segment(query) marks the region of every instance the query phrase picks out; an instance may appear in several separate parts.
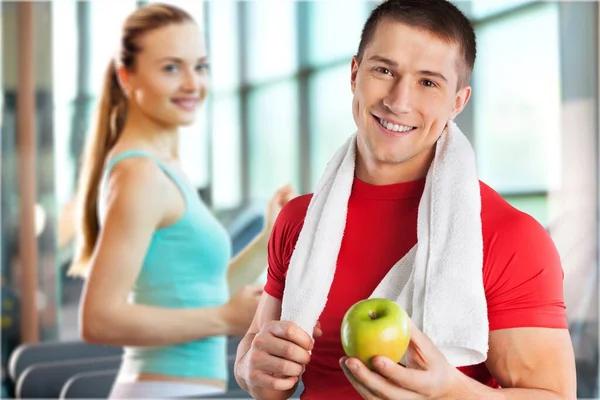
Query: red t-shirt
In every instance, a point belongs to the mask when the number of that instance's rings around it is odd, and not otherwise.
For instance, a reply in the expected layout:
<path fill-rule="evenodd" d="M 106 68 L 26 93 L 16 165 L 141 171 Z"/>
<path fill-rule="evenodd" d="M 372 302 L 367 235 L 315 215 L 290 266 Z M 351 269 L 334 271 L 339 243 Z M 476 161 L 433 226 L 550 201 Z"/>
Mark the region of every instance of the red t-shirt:
<path fill-rule="evenodd" d="M 340 339 L 340 325 L 345 312 L 356 302 L 368 298 L 393 265 L 405 255 L 417 242 L 417 214 L 419 201 L 424 187 L 425 179 L 392 185 L 376 186 L 355 179 L 348 205 L 347 221 L 333 281 L 325 308 L 319 319 L 324 335 L 316 339 L 311 359 L 303 375 L 305 389 L 301 399 L 360 399 L 339 366 L 339 360 L 344 354 Z M 481 182 L 483 244 L 484 248 L 483 276 L 490 330 L 520 327 L 568 328 L 563 298 L 563 273 L 558 253 L 550 237 L 541 225 L 530 216 L 515 209 L 490 187 Z M 311 195 L 305 195 L 290 201 L 280 213 L 269 242 L 269 267 L 265 292 L 278 299 L 282 299 L 287 269 L 307 211 Z M 483 363 L 478 365 L 458 368 L 465 374 L 488 386 L 499 387 Z"/>

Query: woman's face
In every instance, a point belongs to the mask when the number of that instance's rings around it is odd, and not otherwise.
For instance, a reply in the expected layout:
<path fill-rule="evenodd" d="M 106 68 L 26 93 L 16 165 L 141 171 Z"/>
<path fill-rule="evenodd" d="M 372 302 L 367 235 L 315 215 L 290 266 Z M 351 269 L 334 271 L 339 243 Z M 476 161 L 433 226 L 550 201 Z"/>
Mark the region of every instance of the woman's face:
<path fill-rule="evenodd" d="M 125 86 L 129 101 L 129 106 L 136 108 L 149 118 L 164 126 L 173 126 L 190 125 L 195 121 L 197 108 L 201 105 L 207 94 L 208 86 L 206 44 L 199 28 L 193 21 L 180 24 L 172 24 L 147 33 L 137 40 L 141 50 L 136 56 L 134 68 L 127 73 L 127 82 Z"/>

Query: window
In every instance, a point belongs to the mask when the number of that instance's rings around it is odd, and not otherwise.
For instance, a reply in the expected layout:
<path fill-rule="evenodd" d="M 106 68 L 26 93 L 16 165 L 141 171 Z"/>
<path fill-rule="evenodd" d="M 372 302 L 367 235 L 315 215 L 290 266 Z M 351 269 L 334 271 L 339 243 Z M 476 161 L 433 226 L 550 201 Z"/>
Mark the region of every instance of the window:
<path fill-rule="evenodd" d="M 215 208 L 222 209 L 230 209 L 238 206 L 241 202 L 241 166 L 242 152 L 240 138 L 241 122 L 239 97 L 234 95 L 215 97 L 212 106 L 212 161 L 212 203 Z"/>
<path fill-rule="evenodd" d="M 291 80 L 257 89 L 250 94 L 249 104 L 250 108 L 249 117 L 250 138 L 249 142 L 250 172 L 250 196 L 255 199 L 268 199 L 276 188 L 290 182 L 297 188 L 299 184 L 299 158 L 297 81 Z"/>
<path fill-rule="evenodd" d="M 310 126 L 311 144 L 310 158 L 311 166 L 311 188 L 315 188 L 325 170 L 327 164 L 335 152 L 356 129 L 352 114 L 352 94 L 350 84 L 350 61 L 335 67 L 317 72 L 311 77 L 309 89 L 310 90 L 311 122 Z"/>
<path fill-rule="evenodd" d="M 353 0 L 347 1 L 334 0 L 332 1 L 322 1 L 310 2 L 310 17 L 308 21 L 310 46 L 309 61 L 311 65 L 318 65 L 348 59 L 355 55 L 359 44 L 362 27 L 368 15 L 365 3 Z"/>
<path fill-rule="evenodd" d="M 487 23 L 477 29 L 479 56 L 474 72 L 474 108 L 475 144 L 480 177 L 501 193 L 545 192 L 559 183 L 560 137 L 560 90 L 558 32 L 558 7 L 556 3 L 549 3 L 519 14 Z M 539 200 L 530 204 L 539 216 Z M 521 203 L 527 212 L 531 211 L 526 204 Z"/>
<path fill-rule="evenodd" d="M 55 183 L 57 194 L 57 203 L 61 205 L 69 201 L 73 195 L 75 170 L 77 165 L 70 152 L 70 137 L 72 132 L 71 127 L 73 120 L 72 115 L 74 111 L 73 104 L 77 95 L 77 60 L 78 54 L 77 13 L 77 2 L 73 0 L 56 1 L 51 4 L 52 14 L 52 20 L 61 22 L 53 24 L 52 41 L 52 69 L 54 114 L 53 118 L 55 139 L 55 170 L 61 172 L 55 175 Z M 59 52 L 59 49 L 70 49 L 70 51 Z"/>
<path fill-rule="evenodd" d="M 239 36 L 239 3 L 231 1 L 212 1 L 207 4 L 208 19 L 207 24 L 207 34 L 211 81 L 211 101 L 210 136 L 212 154 L 210 158 L 211 178 L 210 184 L 212 197 L 211 202 L 214 209 L 221 210 L 236 209 L 242 202 L 242 186 L 241 109 L 239 92 L 241 72 L 240 62 L 241 58 Z"/>
<path fill-rule="evenodd" d="M 212 83 L 211 88 L 213 93 L 218 94 L 224 91 L 231 91 L 237 89 L 240 83 L 240 56 L 238 22 L 238 3 L 230 1 L 211 1 L 208 6 L 208 43 L 209 61 L 211 66 L 210 71 Z"/>
<path fill-rule="evenodd" d="M 253 83 L 264 82 L 293 74 L 297 68 L 296 23 L 296 3 L 289 1 L 256 1 L 243 3 L 246 7 L 246 21 L 248 28 L 248 37 L 245 43 L 248 48 L 245 60 L 248 64 L 248 80 Z"/>
<path fill-rule="evenodd" d="M 476 1 L 470 1 L 470 17 L 476 19 L 484 18 L 490 15 L 509 10 L 528 3 L 532 3 L 532 0 L 480 0 Z"/>

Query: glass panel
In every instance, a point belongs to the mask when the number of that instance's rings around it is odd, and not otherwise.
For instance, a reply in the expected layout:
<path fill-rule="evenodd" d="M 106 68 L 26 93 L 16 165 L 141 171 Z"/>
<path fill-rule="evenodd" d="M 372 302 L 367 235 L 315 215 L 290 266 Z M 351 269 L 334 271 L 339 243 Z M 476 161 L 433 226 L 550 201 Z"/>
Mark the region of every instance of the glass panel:
<path fill-rule="evenodd" d="M 60 206 L 71 199 L 74 189 L 75 161 L 70 151 L 70 144 L 73 103 L 77 94 L 77 68 L 78 46 L 77 17 L 77 2 L 73 0 L 52 1 L 52 18 L 54 22 L 52 36 L 52 51 L 54 55 L 52 59 L 53 85 L 54 83 L 53 98 L 54 106 L 55 158 L 57 171 L 61 171 L 55 178 L 57 201 Z"/>
<path fill-rule="evenodd" d="M 241 202 L 241 142 L 240 98 L 236 95 L 229 96 L 215 97 L 213 103 L 212 122 L 212 193 L 213 205 L 215 209 L 229 209 L 238 206 Z"/>
<path fill-rule="evenodd" d="M 208 15 L 209 19 L 208 24 L 208 46 L 213 92 L 217 93 L 221 91 L 233 89 L 239 87 L 240 75 L 239 67 L 240 63 L 238 32 L 238 3 L 230 1 L 213 1 L 208 4 Z"/>
<path fill-rule="evenodd" d="M 531 0 L 477 0 L 471 2 L 470 7 L 470 17 L 474 19 L 478 19 L 482 18 L 504 11 L 520 6 L 527 3 L 531 3 Z"/>
<path fill-rule="evenodd" d="M 298 113 L 298 87 L 296 81 L 285 81 L 285 82 L 267 86 L 253 91 L 250 95 L 249 113 L 250 189 L 252 198 L 268 199 L 276 188 L 291 182 L 295 188 L 299 188 Z"/>
<path fill-rule="evenodd" d="M 52 40 L 52 52 L 57 55 L 52 58 L 53 78 L 53 83 L 58 90 L 53 91 L 54 102 L 68 102 L 74 99 L 76 95 L 77 57 L 77 46 L 78 42 L 77 33 L 76 16 L 77 2 L 74 0 L 63 0 L 51 3 L 52 11 L 52 20 L 59 22 L 53 25 Z M 58 52 L 65 49 L 70 49 L 70 51 Z"/>
<path fill-rule="evenodd" d="M 349 59 L 357 53 L 362 27 L 367 18 L 367 7 L 364 1 L 351 0 L 335 1 L 315 1 L 310 3 L 309 33 L 309 63 L 314 64 L 321 64 L 343 59 Z"/>
<path fill-rule="evenodd" d="M 482 26 L 478 31 L 479 58 L 474 72 L 474 85 L 478 90 L 474 93 L 475 135 L 475 144 L 478 160 L 478 167 L 481 178 L 500 192 L 545 191 L 558 185 L 560 166 L 559 138 L 560 92 L 558 34 L 558 4 L 549 3 L 536 9 Z"/>
<path fill-rule="evenodd" d="M 297 70 L 296 16 L 296 3 L 291 1 L 257 1 L 245 3 L 247 13 L 245 17 L 248 28 L 247 47 L 248 80 L 252 82 L 263 81 L 292 74 Z"/>
<path fill-rule="evenodd" d="M 460 11 L 468 17 L 471 18 L 471 6 L 473 2 L 474 1 L 468 0 L 450 0 L 450 2 L 454 4 Z"/>
<path fill-rule="evenodd" d="M 309 83 L 311 114 L 312 118 L 310 127 L 311 141 L 311 189 L 315 188 L 329 161 L 335 152 L 356 129 L 352 114 L 352 94 L 350 86 L 350 63 L 337 67 L 319 71 L 312 76 Z"/>

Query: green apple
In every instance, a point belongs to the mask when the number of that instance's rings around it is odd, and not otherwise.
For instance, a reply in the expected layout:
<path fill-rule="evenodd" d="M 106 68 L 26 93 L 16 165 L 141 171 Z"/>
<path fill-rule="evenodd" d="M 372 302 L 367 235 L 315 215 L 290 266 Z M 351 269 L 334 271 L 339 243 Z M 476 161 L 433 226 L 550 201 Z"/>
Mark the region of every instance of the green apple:
<path fill-rule="evenodd" d="M 393 301 L 381 298 L 373 298 L 360 301 L 353 305 L 346 313 L 343 319 L 341 329 L 341 342 L 347 356 L 358 358 L 372 370 L 371 359 L 376 356 L 386 356 L 396 363 L 400 361 L 406 352 L 410 339 L 410 320 L 405 310 Z"/>

